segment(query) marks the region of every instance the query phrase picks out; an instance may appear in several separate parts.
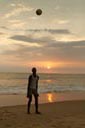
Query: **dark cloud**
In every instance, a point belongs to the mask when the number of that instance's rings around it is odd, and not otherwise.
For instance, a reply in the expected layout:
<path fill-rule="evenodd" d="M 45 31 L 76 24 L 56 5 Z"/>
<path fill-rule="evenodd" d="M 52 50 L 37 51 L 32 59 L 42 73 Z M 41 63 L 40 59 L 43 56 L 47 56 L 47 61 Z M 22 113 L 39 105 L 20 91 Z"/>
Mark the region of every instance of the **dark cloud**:
<path fill-rule="evenodd" d="M 49 36 L 38 38 L 37 37 L 35 38 L 34 39 L 33 35 L 26 36 L 24 35 L 17 35 L 10 37 L 10 39 L 17 40 L 17 41 L 21 41 L 29 43 L 37 43 L 42 44 L 46 46 L 46 43 L 47 45 L 49 41 L 49 44 L 53 42 L 52 41 L 54 42 L 52 38 L 53 37 L 47 37 Z"/>
<path fill-rule="evenodd" d="M 26 31 L 33 32 L 48 32 L 54 34 L 71 34 L 71 32 L 67 29 L 30 29 Z"/>
<path fill-rule="evenodd" d="M 15 50 L 5 51 L 4 55 L 5 54 L 13 55 L 22 59 L 37 60 L 41 60 L 43 61 L 48 60 L 55 61 L 53 60 L 57 61 L 57 59 L 64 61 L 80 61 L 84 62 L 85 60 L 85 40 L 77 41 L 72 41 L 68 42 L 64 41 L 57 41 L 52 39 L 52 37 L 47 37 L 37 38 L 33 38 L 33 36 L 17 35 L 10 37 L 11 39 L 21 41 L 32 43 L 38 42 L 37 43 L 42 45 L 42 47 L 34 47 L 36 46 L 29 47 L 27 44 L 27 46 L 23 44 L 23 45 L 22 45 L 18 43 L 17 45 L 18 49 Z"/>
<path fill-rule="evenodd" d="M 38 33 L 43 32 L 48 32 L 52 34 L 73 34 L 67 29 L 28 29 L 23 31 L 32 32 Z M 6 29 L 11 29 L 5 26 L 1 26 L 1 28 Z M 20 30 L 21 32 L 21 29 Z"/>
<path fill-rule="evenodd" d="M 40 41 L 38 39 L 34 39 L 29 36 L 28 37 L 24 35 L 17 35 L 10 37 L 11 39 L 21 41 L 34 43 L 37 41 Z"/>
<path fill-rule="evenodd" d="M 0 35 L 3 35 L 5 33 L 0 32 Z"/>
<path fill-rule="evenodd" d="M 33 46 L 31 47 L 24 45 L 24 42 L 23 45 L 18 43 L 17 45 L 17 49 L 15 50 L 8 50 L 3 53 L 3 54 L 16 56 L 17 57 L 21 59 L 38 60 L 44 61 L 46 60 L 57 61 L 57 59 L 64 61 L 66 60 L 71 61 L 85 61 L 85 56 L 84 58 L 85 52 L 85 40 L 77 41 L 68 41 L 70 42 L 63 41 L 53 40 L 55 39 L 51 36 L 46 36 L 38 38 L 34 36 L 31 32 L 35 32 L 38 33 L 44 31 L 49 31 L 53 33 L 60 33 L 58 32 L 65 34 L 65 33 L 69 33 L 70 35 L 70 32 L 66 30 L 58 30 L 44 29 L 46 30 L 36 29 L 34 30 L 30 29 L 30 34 L 26 35 L 15 35 L 11 37 L 10 38 L 10 39 L 20 41 L 26 42 L 28 45 L 28 43 L 32 43 L 32 44 L 34 43 L 41 44 L 42 47 L 37 47 Z"/>
<path fill-rule="evenodd" d="M 77 48 L 79 45 L 80 48 L 83 47 L 81 48 L 85 47 L 85 40 L 80 40 L 82 41 L 68 41 L 70 42 L 62 41 L 52 41 L 54 42 L 50 44 L 49 47 L 55 47 L 68 48 Z"/>
<path fill-rule="evenodd" d="M 45 37 L 37 38 L 33 38 L 33 36 L 18 35 L 17 35 L 10 37 L 11 39 L 21 41 L 32 43 L 38 42 L 36 43 L 41 44 L 45 46 L 46 47 L 63 47 L 63 48 L 67 47 L 65 48 L 70 47 L 74 47 L 75 48 L 77 46 L 81 46 L 79 47 L 83 46 L 81 47 L 85 46 L 85 40 L 75 41 L 68 41 L 70 42 L 65 41 L 61 41 L 53 40 L 53 38 L 51 37 Z"/>
<path fill-rule="evenodd" d="M 9 29 L 5 26 L 1 26 L 0 28 L 8 30 Z"/>
<path fill-rule="evenodd" d="M 36 38 L 33 37 L 33 33 L 31 33 L 32 32 L 37 33 L 44 32 L 48 32 L 52 34 L 71 34 L 71 32 L 69 30 L 65 29 L 30 29 L 25 31 L 30 32 L 30 34 L 31 35 L 26 36 L 24 35 L 15 35 L 11 37 L 10 38 L 14 40 L 22 41 L 27 42 L 35 43 L 35 42 L 39 43 L 44 42 L 42 43 L 47 43 L 49 39 L 49 43 L 51 40 L 53 43 L 53 41 L 52 37 L 46 36 L 39 38 L 36 37 Z"/>

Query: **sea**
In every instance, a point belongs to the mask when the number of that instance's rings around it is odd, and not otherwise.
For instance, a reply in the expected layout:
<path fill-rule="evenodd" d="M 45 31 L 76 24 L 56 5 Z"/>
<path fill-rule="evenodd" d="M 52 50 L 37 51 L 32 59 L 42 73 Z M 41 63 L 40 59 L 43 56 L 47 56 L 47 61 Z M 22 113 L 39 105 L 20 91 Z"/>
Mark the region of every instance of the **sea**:
<path fill-rule="evenodd" d="M 53 74 L 49 73 L 45 74 L 42 73 L 38 74 L 40 79 L 39 80 L 39 85 L 38 89 L 39 93 L 57 92 L 59 93 L 64 92 L 71 92 L 75 91 L 84 92 L 85 90 L 85 74 Z M 27 90 L 28 78 L 30 74 L 28 73 L 0 73 L 0 94 L 25 94 L 26 96 Z"/>

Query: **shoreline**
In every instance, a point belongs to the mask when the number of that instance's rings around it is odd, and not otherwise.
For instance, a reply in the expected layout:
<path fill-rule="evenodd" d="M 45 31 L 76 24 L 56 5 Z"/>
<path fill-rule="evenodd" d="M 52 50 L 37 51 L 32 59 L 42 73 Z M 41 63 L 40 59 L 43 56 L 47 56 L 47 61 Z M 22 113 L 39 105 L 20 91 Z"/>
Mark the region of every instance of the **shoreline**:
<path fill-rule="evenodd" d="M 62 92 L 64 93 L 60 92 L 62 93 L 46 93 L 40 94 L 39 99 L 39 104 L 50 103 L 60 102 L 69 101 L 74 101 L 85 100 L 85 92 Z M 9 106 L 24 105 L 26 105 L 28 100 L 26 96 L 27 95 L 22 94 L 24 95 L 20 94 L 5 94 L 7 95 L 3 94 L 0 94 L 0 107 Z M 32 104 L 34 104 L 34 96 L 33 99 Z"/>

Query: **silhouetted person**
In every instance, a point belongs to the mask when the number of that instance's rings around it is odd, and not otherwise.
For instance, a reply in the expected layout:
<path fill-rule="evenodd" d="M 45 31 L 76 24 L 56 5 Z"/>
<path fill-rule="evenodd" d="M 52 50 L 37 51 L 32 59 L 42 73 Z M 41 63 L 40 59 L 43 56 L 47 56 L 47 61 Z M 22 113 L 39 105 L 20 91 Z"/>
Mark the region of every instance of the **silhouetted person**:
<path fill-rule="evenodd" d="M 33 68 L 32 69 L 32 73 L 29 77 L 28 79 L 28 83 L 27 94 L 28 102 L 27 111 L 29 115 L 30 113 L 30 108 L 32 100 L 32 95 L 34 95 L 35 101 L 35 112 L 36 114 L 40 114 L 40 112 L 38 110 L 38 95 L 39 97 L 38 92 L 38 83 L 39 77 L 36 73 L 36 71 L 37 71 L 35 67 Z"/>

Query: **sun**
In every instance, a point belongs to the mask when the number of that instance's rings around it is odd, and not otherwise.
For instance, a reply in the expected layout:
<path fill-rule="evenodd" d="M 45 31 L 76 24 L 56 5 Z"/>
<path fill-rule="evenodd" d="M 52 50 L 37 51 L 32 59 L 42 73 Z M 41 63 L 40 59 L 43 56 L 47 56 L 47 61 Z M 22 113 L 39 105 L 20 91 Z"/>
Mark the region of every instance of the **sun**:
<path fill-rule="evenodd" d="M 51 66 L 47 66 L 47 69 L 51 69 Z"/>

